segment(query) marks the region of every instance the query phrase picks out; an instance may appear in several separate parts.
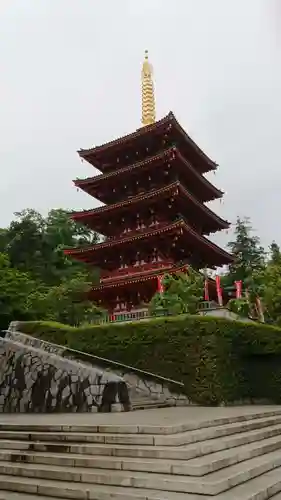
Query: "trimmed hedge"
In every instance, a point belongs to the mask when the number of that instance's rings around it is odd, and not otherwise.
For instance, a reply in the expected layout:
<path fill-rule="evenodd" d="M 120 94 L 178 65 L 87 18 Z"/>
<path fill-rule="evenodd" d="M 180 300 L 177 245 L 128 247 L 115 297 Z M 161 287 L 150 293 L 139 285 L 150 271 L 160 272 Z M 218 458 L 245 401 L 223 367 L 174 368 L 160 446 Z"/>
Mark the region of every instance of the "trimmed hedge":
<path fill-rule="evenodd" d="M 55 323 L 39 322 L 20 323 L 20 330 L 39 338 L 98 356 L 110 359 L 184 383 L 186 393 L 192 401 L 203 404 L 218 404 L 238 401 L 265 398 L 275 403 L 281 402 L 281 330 L 273 327 L 256 323 L 246 323 L 226 320 L 221 318 L 183 315 L 176 317 L 158 318 L 133 323 L 111 324 L 76 328 Z"/>

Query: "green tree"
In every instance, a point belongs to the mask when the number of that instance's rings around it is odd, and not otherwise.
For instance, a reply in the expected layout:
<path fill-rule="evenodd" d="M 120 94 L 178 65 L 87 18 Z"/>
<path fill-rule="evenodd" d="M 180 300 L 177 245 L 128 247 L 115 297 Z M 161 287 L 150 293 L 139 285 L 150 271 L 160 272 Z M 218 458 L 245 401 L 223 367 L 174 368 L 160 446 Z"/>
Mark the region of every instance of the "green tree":
<path fill-rule="evenodd" d="M 243 287 L 255 288 L 254 276 L 265 268 L 265 252 L 263 247 L 261 246 L 259 237 L 252 234 L 253 231 L 251 223 L 249 218 L 242 219 L 238 217 L 236 223 L 235 232 L 234 230 L 235 240 L 228 242 L 228 247 L 234 258 L 234 262 L 229 267 L 229 271 L 222 280 L 223 287 L 233 286 L 235 281 L 243 280 Z"/>
<path fill-rule="evenodd" d="M 164 292 L 155 294 L 150 304 L 150 311 L 152 315 L 161 314 L 177 314 L 186 313 L 195 314 L 203 294 L 203 276 L 199 273 L 189 268 L 187 273 L 179 273 L 175 275 L 167 275 L 163 278 Z"/>
<path fill-rule="evenodd" d="M 28 297 L 28 310 L 32 311 L 32 315 L 42 320 L 50 320 L 72 325 L 78 325 L 90 322 L 97 316 L 101 315 L 103 311 L 89 300 L 89 293 L 91 289 L 92 283 L 87 281 L 87 276 L 81 273 L 75 277 L 64 281 L 58 285 L 36 291 Z"/>
<path fill-rule="evenodd" d="M 256 302 L 260 298 L 265 321 L 277 324 L 281 324 L 281 255 L 279 245 L 274 241 L 270 246 L 267 256 L 259 244 L 259 239 L 255 237 L 253 242 L 250 234 L 250 242 L 249 244 L 249 238 L 245 238 L 246 243 L 243 247 L 243 251 L 238 257 L 230 269 L 230 273 L 224 277 L 224 284 L 234 283 L 235 279 L 242 279 L 245 288 L 247 286 L 247 299 L 245 296 L 240 300 L 230 300 L 229 307 L 234 311 L 239 313 L 238 309 L 240 309 L 240 313 L 249 309 L 250 315 L 257 319 L 261 319 L 260 312 Z M 247 252 L 244 247 L 248 248 Z"/>
<path fill-rule="evenodd" d="M 232 298 L 228 303 L 229 310 L 245 318 L 249 316 L 251 312 L 251 308 L 248 300 L 244 298 L 237 299 Z"/>
<path fill-rule="evenodd" d="M 281 268 L 281 254 L 279 245 L 274 241 L 273 241 L 270 246 L 269 249 L 269 263 L 275 265 L 280 266 Z"/>
<path fill-rule="evenodd" d="M 10 322 L 15 319 L 21 320 L 33 319 L 28 308 L 28 297 L 33 291 L 35 286 L 34 282 L 28 274 L 20 271 L 12 267 L 8 257 L 6 254 L 0 253 L 0 329 L 4 329 L 7 328 Z"/>
<path fill-rule="evenodd" d="M 4 253 L 6 251 L 7 243 L 7 229 L 1 229 L 0 227 L 0 253 Z"/>
<path fill-rule="evenodd" d="M 281 255 L 279 246 L 274 242 L 270 245 L 268 258 L 266 265 L 261 271 L 257 271 L 254 275 L 254 279 L 256 286 L 257 294 L 261 299 L 265 314 L 265 319 L 270 322 L 281 325 Z"/>
<path fill-rule="evenodd" d="M 86 298 L 91 285 L 99 282 L 99 271 L 67 257 L 64 253 L 64 248 L 91 244 L 97 242 L 99 238 L 98 234 L 81 225 L 76 224 L 70 217 L 67 211 L 59 209 L 50 211 L 47 217 L 43 218 L 39 213 L 30 209 L 15 214 L 15 218 L 8 228 L 0 231 L 0 251 L 3 271 L 1 275 L 0 302 L 1 306 L 0 313 L 2 328 L 8 326 L 9 321 L 16 319 L 52 319 L 78 325 L 92 316 L 99 310 Z"/>
<path fill-rule="evenodd" d="M 99 235 L 90 230 L 82 225 L 76 224 L 70 217 L 68 212 L 61 209 L 51 210 L 45 219 L 37 212 L 31 209 L 28 209 L 15 214 L 15 220 L 12 221 L 8 229 L 3 234 L 2 242 L 3 249 L 8 255 L 12 266 L 18 269 L 29 273 L 34 279 L 50 286 L 59 284 L 63 278 L 73 278 L 77 273 L 89 271 L 87 266 L 65 256 L 63 250 L 65 248 L 92 244 L 98 241 Z M 0 234 L 0 246 L 1 244 L 1 232 Z"/>
<path fill-rule="evenodd" d="M 98 280 L 98 272 L 88 267 L 84 264 L 68 257 L 63 252 L 64 248 L 71 247 L 85 246 L 97 243 L 99 240 L 99 235 L 86 227 L 73 221 L 67 211 L 60 209 L 50 211 L 46 219 L 46 224 L 43 239 L 43 243 L 46 247 L 47 253 L 45 260 L 46 263 L 44 281 L 51 284 L 59 284 L 62 278 L 65 280 L 75 278 L 76 274 L 81 275 L 81 273 L 87 274 L 95 284 Z"/>
<path fill-rule="evenodd" d="M 28 209 L 15 214 L 15 220 L 12 221 L 6 233 L 6 251 L 9 257 L 12 266 L 18 269 L 29 273 L 36 279 L 40 278 L 41 272 L 44 266 L 44 253 L 42 245 L 42 234 L 44 230 L 44 226 L 45 222 L 42 216 L 38 212 Z"/>
<path fill-rule="evenodd" d="M 87 227 L 72 220 L 69 213 L 65 210 L 61 209 L 53 209 L 48 214 L 46 220 L 45 239 L 50 241 L 52 246 L 57 246 L 61 245 L 68 246 L 81 246 L 94 244 L 99 241 L 99 235 Z"/>

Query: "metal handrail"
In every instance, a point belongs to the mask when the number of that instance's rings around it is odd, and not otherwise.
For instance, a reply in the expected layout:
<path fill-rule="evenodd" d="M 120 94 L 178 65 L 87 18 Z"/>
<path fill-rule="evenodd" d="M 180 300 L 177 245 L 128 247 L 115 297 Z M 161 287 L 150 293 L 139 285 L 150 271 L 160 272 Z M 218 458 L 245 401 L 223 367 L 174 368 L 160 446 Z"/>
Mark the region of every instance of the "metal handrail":
<path fill-rule="evenodd" d="M 62 353 L 62 357 L 65 352 L 70 352 L 81 355 L 84 357 L 97 360 L 105 363 L 109 365 L 114 365 L 132 372 L 140 373 L 144 375 L 149 376 L 149 378 L 153 378 L 177 385 L 184 388 L 184 383 L 177 381 L 149 372 L 115 361 L 111 360 L 81 351 L 77 350 L 61 345 L 49 342 L 44 340 L 38 339 L 22 332 L 17 332 L 19 331 L 12 332 L 8 330 L 5 330 L 6 333 L 18 333 L 33 338 L 40 340 L 46 344 L 55 347 L 65 350 Z"/>

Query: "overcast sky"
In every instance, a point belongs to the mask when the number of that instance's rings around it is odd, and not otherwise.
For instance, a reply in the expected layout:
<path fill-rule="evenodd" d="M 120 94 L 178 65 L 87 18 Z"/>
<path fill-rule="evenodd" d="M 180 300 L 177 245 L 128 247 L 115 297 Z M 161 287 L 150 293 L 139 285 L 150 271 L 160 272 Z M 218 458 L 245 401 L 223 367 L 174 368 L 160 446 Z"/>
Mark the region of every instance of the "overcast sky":
<path fill-rule="evenodd" d="M 273 239 L 281 243 L 281 14 L 281 0 L 16 0 L 0 0 L 0 61 L 1 65 L 0 96 L 0 166 L 1 170 L 0 195 L 0 228 L 10 223 L 14 212 L 31 206 L 45 214 L 52 208 L 89 208 L 95 204 L 92 199 L 72 186 L 72 179 L 94 175 L 95 169 L 80 160 L 75 150 L 97 145 L 134 130 L 140 126 L 140 73 L 144 52 L 147 47 L 154 68 L 158 119 L 171 110 L 192 138 L 220 165 L 217 173 L 208 175 L 226 193 L 223 203 L 215 203 L 211 207 L 233 223 L 237 215 L 250 217 L 265 246 Z M 223 243 L 230 235 L 219 237 Z"/>

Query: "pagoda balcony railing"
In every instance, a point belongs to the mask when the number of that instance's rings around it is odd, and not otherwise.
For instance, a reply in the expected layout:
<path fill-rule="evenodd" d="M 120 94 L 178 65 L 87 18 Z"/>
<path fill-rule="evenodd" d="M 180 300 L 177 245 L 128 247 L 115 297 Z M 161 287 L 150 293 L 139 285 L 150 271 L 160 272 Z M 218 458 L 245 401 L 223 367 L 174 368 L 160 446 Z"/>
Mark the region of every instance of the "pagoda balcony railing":
<path fill-rule="evenodd" d="M 111 314 L 105 314 L 101 316 L 94 318 L 91 323 L 96 324 L 112 323 L 121 322 L 127 322 L 141 320 L 147 320 L 153 317 L 172 316 L 167 311 L 161 308 L 159 311 L 155 311 L 152 317 L 149 310 L 146 306 L 145 308 L 128 311 L 125 310 L 115 311 Z M 213 301 L 203 301 L 199 303 L 197 313 L 200 315 L 212 310 L 222 309 L 223 308 Z"/>
<path fill-rule="evenodd" d="M 142 319 L 149 318 L 150 316 L 148 308 L 143 309 L 127 311 L 125 310 L 116 311 L 111 314 L 105 314 L 92 319 L 91 323 L 94 324 L 100 324 L 116 322 L 124 322 L 140 320 Z"/>
<path fill-rule="evenodd" d="M 150 316 L 149 313 L 148 309 L 140 309 L 142 310 L 122 311 L 115 311 L 110 317 L 110 321 L 112 322 L 133 321 L 137 320 L 144 319 Z"/>
<path fill-rule="evenodd" d="M 156 271 L 159 270 L 166 269 L 173 266 L 174 262 L 171 260 L 166 260 L 164 261 L 158 261 L 142 264 L 142 265 L 120 268 L 114 271 L 109 274 L 106 270 L 101 275 L 101 281 L 104 282 L 110 281 L 111 279 L 115 279 L 119 277 L 136 276 L 140 274 L 148 273 L 154 270 Z"/>

